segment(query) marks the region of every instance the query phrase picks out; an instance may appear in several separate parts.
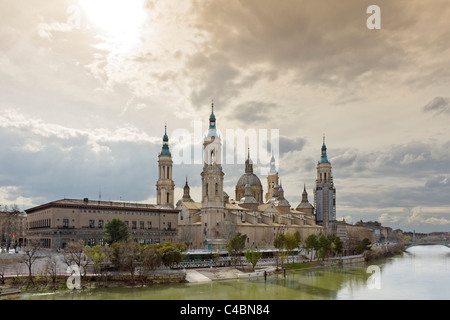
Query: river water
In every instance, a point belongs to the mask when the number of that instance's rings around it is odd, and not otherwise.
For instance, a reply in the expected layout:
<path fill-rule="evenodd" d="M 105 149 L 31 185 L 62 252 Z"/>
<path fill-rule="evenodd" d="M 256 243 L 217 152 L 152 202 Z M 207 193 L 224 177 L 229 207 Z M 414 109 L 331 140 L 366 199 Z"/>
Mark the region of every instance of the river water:
<path fill-rule="evenodd" d="M 139 300 L 367 300 L 394 300 L 398 299 L 429 300 L 450 300 L 450 249 L 442 246 L 417 246 L 409 249 L 401 255 L 369 263 L 359 263 L 317 270 L 308 270 L 292 273 L 269 276 L 266 281 L 264 278 L 215 281 L 204 283 L 157 285 L 141 288 L 123 288 L 91 289 L 59 292 L 55 293 L 21 293 L 21 299 L 28 300 Z"/>

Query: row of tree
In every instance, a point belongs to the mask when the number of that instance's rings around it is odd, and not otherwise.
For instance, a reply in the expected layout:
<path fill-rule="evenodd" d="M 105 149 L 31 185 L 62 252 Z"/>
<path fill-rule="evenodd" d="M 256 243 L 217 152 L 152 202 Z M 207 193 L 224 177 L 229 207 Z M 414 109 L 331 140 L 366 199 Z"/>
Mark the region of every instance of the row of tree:
<path fill-rule="evenodd" d="M 277 267 L 282 266 L 285 261 L 289 262 L 289 255 L 297 249 L 304 248 L 309 254 L 310 261 L 316 258 L 324 260 L 336 256 L 342 256 L 344 249 L 344 244 L 340 237 L 333 234 L 323 235 L 317 235 L 313 234 L 307 237 L 303 244 L 299 231 L 292 234 L 279 233 L 276 237 L 273 244 L 278 251 L 276 257 Z M 233 263 L 236 265 L 240 260 L 243 252 L 247 260 L 254 268 L 263 254 L 256 248 L 244 250 L 247 236 L 239 233 L 228 242 L 226 249 L 229 253 Z M 371 242 L 368 238 L 364 238 L 356 244 L 352 251 L 356 254 L 360 254 L 370 249 Z M 291 261 L 294 262 L 294 256 Z"/>

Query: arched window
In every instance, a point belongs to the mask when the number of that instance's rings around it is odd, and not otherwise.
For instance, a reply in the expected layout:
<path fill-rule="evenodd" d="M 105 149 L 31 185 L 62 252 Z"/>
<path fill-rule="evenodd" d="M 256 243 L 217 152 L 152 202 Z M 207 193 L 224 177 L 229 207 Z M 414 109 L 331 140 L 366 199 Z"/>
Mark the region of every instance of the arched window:
<path fill-rule="evenodd" d="M 215 196 L 218 196 L 218 185 L 216 182 L 215 187 Z"/>
<path fill-rule="evenodd" d="M 168 191 L 167 194 L 167 201 L 165 202 L 169 203 L 169 197 L 170 195 Z"/>

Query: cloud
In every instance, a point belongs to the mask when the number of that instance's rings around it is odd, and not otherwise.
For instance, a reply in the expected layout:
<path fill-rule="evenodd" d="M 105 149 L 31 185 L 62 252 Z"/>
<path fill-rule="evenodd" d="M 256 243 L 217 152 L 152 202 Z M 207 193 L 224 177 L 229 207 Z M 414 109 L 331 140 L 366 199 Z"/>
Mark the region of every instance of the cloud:
<path fill-rule="evenodd" d="M 277 115 L 277 111 L 279 107 L 276 103 L 271 102 L 257 101 L 248 101 L 239 104 L 235 107 L 233 111 L 227 116 L 231 120 L 236 120 L 240 122 L 249 126 L 254 125 L 260 126 L 261 124 L 266 125 L 266 121 Z"/>
<path fill-rule="evenodd" d="M 301 151 L 306 142 L 305 138 L 297 137 L 292 138 L 290 137 L 280 136 L 279 141 L 280 154 L 283 155 L 289 152 L 294 151 Z"/>
<path fill-rule="evenodd" d="M 435 217 L 437 216 L 426 217 L 426 216 L 431 214 L 423 211 L 427 209 L 425 208 L 420 207 L 416 207 L 411 209 L 411 214 L 408 218 L 408 223 L 410 223 L 416 225 L 424 224 L 437 225 L 443 225 L 450 224 L 450 220 L 444 217 Z"/>
<path fill-rule="evenodd" d="M 444 97 L 436 97 L 423 107 L 424 112 L 434 112 L 436 115 L 441 114 L 450 114 L 450 98 Z"/>
<path fill-rule="evenodd" d="M 74 30 L 74 25 L 66 24 L 68 23 L 62 23 L 57 21 L 53 21 L 50 23 L 42 22 L 37 25 L 38 35 L 49 40 L 53 38 L 52 32 L 56 31 L 59 32 L 69 32 L 73 30 Z"/>
<path fill-rule="evenodd" d="M 0 185 L 11 188 L 3 189 L 4 197 L 10 201 L 14 201 L 23 195 L 36 205 L 44 202 L 67 197 L 81 198 L 85 197 L 96 198 L 101 184 L 103 197 L 114 200 L 121 198 L 128 201 L 142 201 L 155 193 L 154 184 L 147 181 L 157 181 L 157 156 L 160 149 L 160 138 L 153 138 L 131 126 L 125 125 L 114 130 L 100 129 L 90 131 L 50 124 L 38 119 L 28 120 L 28 116 L 10 111 L 0 116 L 0 138 L 4 149 L 0 155 L 0 166 L 4 169 L 0 177 Z"/>
<path fill-rule="evenodd" d="M 382 213 L 378 219 L 377 221 L 381 222 L 384 225 L 388 224 L 395 223 L 399 222 L 401 219 L 402 218 L 398 216 L 393 214 L 387 213 Z"/>

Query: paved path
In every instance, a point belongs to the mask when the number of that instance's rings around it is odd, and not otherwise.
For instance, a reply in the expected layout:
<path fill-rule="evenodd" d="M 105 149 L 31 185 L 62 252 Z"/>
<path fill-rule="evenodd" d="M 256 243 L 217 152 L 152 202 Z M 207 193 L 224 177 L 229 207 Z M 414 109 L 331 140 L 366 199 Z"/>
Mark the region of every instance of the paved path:
<path fill-rule="evenodd" d="M 189 283 L 208 282 L 212 281 L 211 279 L 201 273 L 196 270 L 192 269 L 187 269 L 186 272 L 186 281 L 191 282 Z"/>

